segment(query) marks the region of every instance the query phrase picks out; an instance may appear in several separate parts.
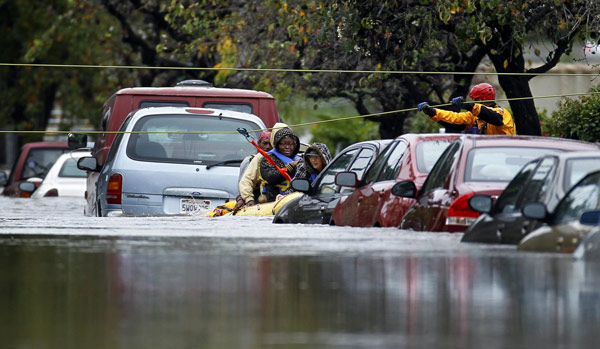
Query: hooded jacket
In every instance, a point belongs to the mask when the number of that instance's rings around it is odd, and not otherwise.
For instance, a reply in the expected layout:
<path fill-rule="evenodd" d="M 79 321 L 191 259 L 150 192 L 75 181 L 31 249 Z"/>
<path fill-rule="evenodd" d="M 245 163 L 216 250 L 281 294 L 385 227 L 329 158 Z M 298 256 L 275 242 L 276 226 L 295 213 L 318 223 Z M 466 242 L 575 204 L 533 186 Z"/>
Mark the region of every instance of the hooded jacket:
<path fill-rule="evenodd" d="M 286 168 L 290 176 L 293 177 L 295 173 L 295 168 L 291 163 L 301 159 L 297 154 L 300 148 L 300 143 L 299 139 L 287 125 L 277 130 L 273 130 L 271 137 L 273 148 L 268 154 L 275 164 L 280 168 Z M 260 159 L 259 172 L 262 188 L 261 193 L 265 195 L 265 198 L 260 198 L 259 201 L 274 201 L 278 194 L 286 194 L 290 193 L 289 182 L 270 162 L 263 158 Z M 288 157 L 278 152 L 278 145 L 285 136 L 289 136 L 294 139 L 295 147 L 291 155 Z"/>
<path fill-rule="evenodd" d="M 260 153 L 254 156 L 239 181 L 239 189 L 240 195 L 246 203 L 251 200 L 257 201 L 260 198 L 258 197 L 261 181 L 259 170 L 260 164 L 263 157 Z M 277 123 L 273 126 L 270 139 L 271 145 L 274 145 L 274 140 L 276 132 L 283 128 L 289 128 L 287 124 L 283 123 Z"/>
<path fill-rule="evenodd" d="M 319 173 L 321 172 L 314 168 L 308 158 L 308 154 L 315 153 L 320 157 L 323 164 L 323 169 L 331 160 L 331 155 L 329 150 L 327 146 L 323 143 L 316 142 L 309 146 L 303 155 L 302 161 L 298 164 L 296 174 L 293 178 L 303 178 L 308 180 L 312 183 L 316 177 Z"/>

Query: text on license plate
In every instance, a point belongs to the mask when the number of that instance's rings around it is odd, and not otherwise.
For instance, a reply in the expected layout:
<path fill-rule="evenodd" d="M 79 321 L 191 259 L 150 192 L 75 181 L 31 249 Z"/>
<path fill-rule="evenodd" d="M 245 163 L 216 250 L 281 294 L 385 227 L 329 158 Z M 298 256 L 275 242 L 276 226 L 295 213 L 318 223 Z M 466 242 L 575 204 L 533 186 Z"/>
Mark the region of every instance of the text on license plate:
<path fill-rule="evenodd" d="M 203 213 L 211 208 L 211 200 L 198 200 L 182 198 L 180 201 L 180 214 L 194 214 L 202 212 Z"/>

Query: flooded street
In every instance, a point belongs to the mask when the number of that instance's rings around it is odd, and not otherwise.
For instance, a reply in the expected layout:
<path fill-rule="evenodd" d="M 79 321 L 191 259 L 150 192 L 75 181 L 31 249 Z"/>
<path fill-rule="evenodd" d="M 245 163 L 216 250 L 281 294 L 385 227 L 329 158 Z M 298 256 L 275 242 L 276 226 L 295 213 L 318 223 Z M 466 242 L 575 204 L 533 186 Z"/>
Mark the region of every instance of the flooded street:
<path fill-rule="evenodd" d="M 460 243 L 461 234 L 411 232 L 390 228 L 356 228 L 313 225 L 273 225 L 270 217 L 83 217 L 84 199 L 67 198 L 19 199 L 0 197 L 0 337 L 5 348 L 132 348 L 267 348 L 424 348 L 594 348 L 600 321 L 600 275 L 597 262 L 575 260 L 569 255 L 516 252 L 515 247 Z"/>

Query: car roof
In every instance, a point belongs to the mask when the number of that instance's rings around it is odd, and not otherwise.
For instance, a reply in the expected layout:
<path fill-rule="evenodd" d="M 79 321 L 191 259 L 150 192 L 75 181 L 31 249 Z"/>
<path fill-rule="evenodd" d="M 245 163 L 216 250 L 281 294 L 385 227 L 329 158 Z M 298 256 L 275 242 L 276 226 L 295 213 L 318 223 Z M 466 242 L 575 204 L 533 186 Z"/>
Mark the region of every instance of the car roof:
<path fill-rule="evenodd" d="M 451 133 L 406 133 L 396 137 L 396 139 L 403 138 L 405 138 L 411 140 L 415 140 L 436 139 L 455 139 L 461 136 L 461 134 Z"/>
<path fill-rule="evenodd" d="M 521 144 L 531 147 L 536 145 L 545 148 L 555 148 L 567 150 L 583 150 L 587 149 L 594 150 L 600 150 L 600 145 L 596 143 L 587 142 L 563 138 L 540 136 L 520 136 L 498 135 L 463 135 L 463 139 L 471 140 L 473 144 L 473 148 L 483 146 L 518 146 Z"/>
<path fill-rule="evenodd" d="M 257 115 L 246 113 L 222 109 L 199 108 L 193 107 L 173 107 L 169 106 L 167 107 L 152 107 L 139 109 L 134 112 L 132 119 L 138 119 L 145 116 L 152 115 L 177 114 L 190 115 L 196 115 L 231 118 L 245 120 L 253 122 L 263 128 L 266 129 L 263 121 Z"/>
<path fill-rule="evenodd" d="M 165 96 L 184 96 L 207 97 L 222 97 L 241 98 L 245 97 L 250 98 L 260 98 L 275 99 L 272 95 L 268 93 L 260 91 L 241 89 L 221 88 L 202 86 L 178 86 L 176 87 L 137 87 L 121 89 L 114 94 L 117 95 L 142 95 Z"/>

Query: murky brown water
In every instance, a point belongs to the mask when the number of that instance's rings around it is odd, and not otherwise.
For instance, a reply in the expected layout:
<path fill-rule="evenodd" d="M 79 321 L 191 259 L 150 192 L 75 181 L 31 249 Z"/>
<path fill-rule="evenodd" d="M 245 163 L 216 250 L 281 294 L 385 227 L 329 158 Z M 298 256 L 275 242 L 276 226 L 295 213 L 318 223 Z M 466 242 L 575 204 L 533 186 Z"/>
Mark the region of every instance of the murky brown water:
<path fill-rule="evenodd" d="M 101 218 L 82 217 L 78 201 L 38 202 L 0 198 L 0 337 L 5 348 L 262 348 L 267 347 L 290 348 L 594 348 L 600 321 L 600 275 L 597 262 L 574 260 L 568 255 L 521 253 L 509 246 L 494 247 L 459 243 L 460 235 L 405 232 L 394 229 L 366 229 L 301 225 L 273 226 L 267 218 L 218 220 L 199 217 L 169 217 Z"/>

